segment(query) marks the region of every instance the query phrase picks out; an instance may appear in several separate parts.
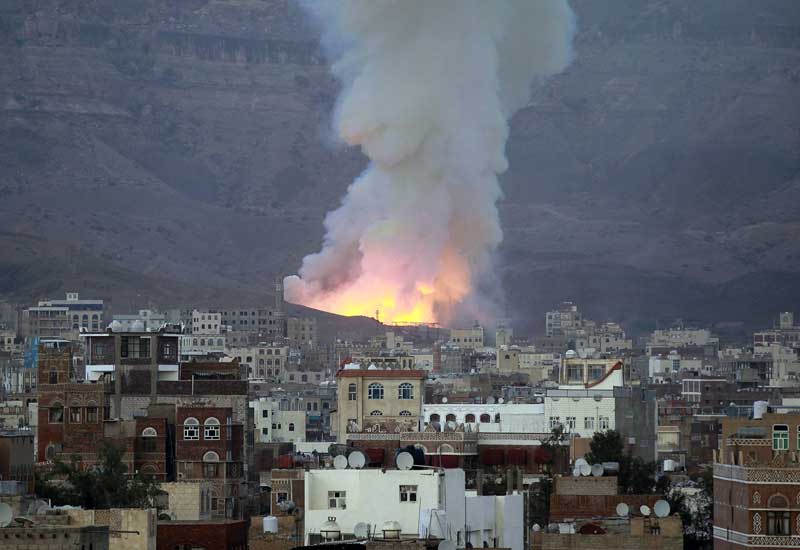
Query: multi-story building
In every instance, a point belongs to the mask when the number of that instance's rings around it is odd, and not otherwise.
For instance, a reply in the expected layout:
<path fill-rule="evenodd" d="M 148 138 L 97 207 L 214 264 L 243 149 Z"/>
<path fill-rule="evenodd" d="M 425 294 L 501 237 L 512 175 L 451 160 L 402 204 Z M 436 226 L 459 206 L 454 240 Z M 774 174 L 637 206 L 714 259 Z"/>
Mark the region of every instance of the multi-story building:
<path fill-rule="evenodd" d="M 254 434 L 254 442 L 259 443 L 284 442 L 304 442 L 306 438 L 306 410 L 302 408 L 292 410 L 287 406 L 282 407 L 279 399 L 262 397 L 256 400 L 251 400 L 249 405 L 253 412 L 254 420 L 253 424 Z"/>
<path fill-rule="evenodd" d="M 399 353 L 393 353 L 382 355 L 354 355 L 351 362 L 357 364 L 364 368 L 374 366 L 378 368 L 389 369 L 415 369 L 414 362 L 416 356 Z"/>
<path fill-rule="evenodd" d="M 192 316 L 191 333 L 198 335 L 217 335 L 221 334 L 222 326 L 222 314 L 219 312 L 192 310 Z"/>
<path fill-rule="evenodd" d="M 687 347 L 719 346 L 719 338 L 713 336 L 709 330 L 705 329 L 683 328 L 672 328 L 670 329 L 660 329 L 653 332 L 650 337 L 646 347 L 648 355 L 651 354 L 653 348 L 662 348 L 677 349 Z"/>
<path fill-rule="evenodd" d="M 23 310 L 22 315 L 21 331 L 24 336 L 33 336 L 55 338 L 76 339 L 80 330 L 93 331 L 101 330 L 104 316 L 104 306 L 102 300 L 81 300 L 78 293 L 71 292 L 66 294 L 66 300 L 48 300 L 40 301 L 36 307 L 31 307 Z"/>
<path fill-rule="evenodd" d="M 112 329 L 116 332 L 156 332 L 168 323 L 167 315 L 148 309 L 143 309 L 134 314 L 114 314 L 112 321 Z"/>
<path fill-rule="evenodd" d="M 0 480 L 13 480 L 24 483 L 29 494 L 34 492 L 34 433 L 30 430 L 6 430 L 0 426 Z"/>
<path fill-rule="evenodd" d="M 679 380 L 682 374 L 687 371 L 699 372 L 703 370 L 703 357 L 684 356 L 675 349 L 666 355 L 654 355 L 649 357 L 648 374 L 650 380 L 657 383 L 662 383 L 668 381 L 675 381 Z"/>
<path fill-rule="evenodd" d="M 461 426 L 472 431 L 488 432 L 525 433 L 545 433 L 550 431 L 545 415 L 545 407 L 543 403 L 535 404 L 514 404 L 504 403 L 482 404 L 477 403 L 473 404 L 465 403 L 459 404 L 441 403 L 439 404 L 426 404 L 423 408 L 423 420 L 425 427 L 430 426 L 439 431 L 447 430 L 450 422 L 452 427 Z"/>
<path fill-rule="evenodd" d="M 757 409 L 753 418 L 732 417 L 721 419 L 720 445 L 713 471 L 714 495 L 714 549 L 719 550 L 737 550 L 747 548 L 795 548 L 799 546 L 797 539 L 800 516 L 797 505 L 800 500 L 800 464 L 797 459 L 800 442 L 800 415 L 792 414 L 762 413 Z"/>
<path fill-rule="evenodd" d="M 262 343 L 254 346 L 246 346 L 230 348 L 228 354 L 236 358 L 247 374 L 249 379 L 266 380 L 276 380 L 280 378 L 284 369 L 288 366 L 288 362 L 290 347 Z"/>
<path fill-rule="evenodd" d="M 476 323 L 472 328 L 464 329 L 451 329 L 448 344 L 464 349 L 472 349 L 483 348 L 485 344 L 484 339 L 484 328 Z"/>
<path fill-rule="evenodd" d="M 286 336 L 291 346 L 297 348 L 314 348 L 318 343 L 317 320 L 312 317 L 288 317 L 286 320 Z"/>
<path fill-rule="evenodd" d="M 373 370 L 359 368 L 355 365 L 349 365 L 337 373 L 338 389 L 338 404 L 337 409 L 338 419 L 337 434 L 340 442 L 345 442 L 349 431 L 360 431 L 369 427 L 375 430 L 386 431 L 418 431 L 423 406 L 425 370 Z"/>
<path fill-rule="evenodd" d="M 564 336 L 582 327 L 583 323 L 583 317 L 575 304 L 571 302 L 565 302 L 560 305 L 558 309 L 546 312 L 546 336 L 551 337 Z"/>
<path fill-rule="evenodd" d="M 768 347 L 774 344 L 790 347 L 800 347 L 800 326 L 795 326 L 793 312 L 781 312 L 777 325 L 772 329 L 755 332 L 753 336 L 753 343 L 755 348 L 764 347 Z"/>
<path fill-rule="evenodd" d="M 226 335 L 207 335 L 195 334 L 187 335 L 185 334 L 180 336 L 180 358 L 181 362 L 214 358 L 220 358 L 226 355 L 227 351 Z"/>
<path fill-rule="evenodd" d="M 285 331 L 284 324 L 285 320 L 285 316 L 280 312 L 273 309 L 263 308 L 241 307 L 235 308 L 218 310 L 220 317 L 220 324 L 225 326 L 232 331 L 256 333 L 263 337 L 276 336 L 285 336 Z"/>
<path fill-rule="evenodd" d="M 211 516 L 232 518 L 242 514 L 242 498 L 246 496 L 246 491 L 242 486 L 243 475 L 246 458 L 243 453 L 244 445 L 244 425 L 234 421 L 232 408 L 209 405 L 207 406 L 179 405 L 176 410 L 176 422 L 177 432 L 175 458 L 178 481 L 208 481 L 212 482 L 211 493 Z"/>

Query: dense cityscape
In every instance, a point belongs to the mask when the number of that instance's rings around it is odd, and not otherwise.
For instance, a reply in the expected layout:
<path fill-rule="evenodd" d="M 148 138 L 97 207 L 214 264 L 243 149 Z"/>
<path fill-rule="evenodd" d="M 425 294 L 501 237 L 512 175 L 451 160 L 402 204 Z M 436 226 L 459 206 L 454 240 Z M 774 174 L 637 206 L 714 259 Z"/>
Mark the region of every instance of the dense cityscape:
<path fill-rule="evenodd" d="M 793 420 L 800 404 L 800 330 L 791 312 L 776 313 L 775 322 L 742 342 L 722 342 L 710 329 L 676 324 L 632 339 L 618 322 L 587 319 L 577 304 L 566 302 L 546 313 L 544 335 L 517 334 L 511 325 L 444 327 L 433 324 L 381 324 L 375 319 L 359 338 L 321 337 L 316 318 L 287 315 L 278 279 L 274 303 L 110 314 L 104 302 L 74 293 L 19 309 L 3 307 L 0 455 L 4 548 L 28 548 L 29 538 L 56 537 L 72 548 L 288 548 L 340 541 L 503 548 L 711 548 L 732 548 L 741 538 L 779 547 L 794 536 L 793 502 L 800 497 L 800 421 Z M 753 534 L 740 534 L 741 521 L 753 526 Z"/>

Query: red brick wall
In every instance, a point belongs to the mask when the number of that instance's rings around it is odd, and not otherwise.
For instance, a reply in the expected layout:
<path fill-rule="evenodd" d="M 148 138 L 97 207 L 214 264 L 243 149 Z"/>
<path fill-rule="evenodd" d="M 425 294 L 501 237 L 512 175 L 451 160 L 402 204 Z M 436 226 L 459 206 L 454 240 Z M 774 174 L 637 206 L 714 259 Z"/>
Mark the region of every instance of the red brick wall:
<path fill-rule="evenodd" d="M 157 527 L 157 550 L 172 550 L 179 545 L 194 545 L 211 550 L 245 550 L 247 546 L 247 537 L 248 529 L 247 520 L 217 523 L 160 522 Z"/>
<path fill-rule="evenodd" d="M 134 467 L 136 471 L 142 471 L 145 466 L 147 471 L 151 471 L 150 467 L 154 467 L 156 478 L 162 480 L 166 479 L 167 458 L 166 453 L 166 446 L 168 430 L 166 419 L 160 418 L 138 418 L 136 421 L 136 436 Z M 142 432 L 147 428 L 151 428 L 155 429 L 158 435 L 153 438 L 146 438 L 142 437 Z M 155 441 L 155 450 L 150 450 L 145 447 L 145 440 L 151 440 Z"/>
<path fill-rule="evenodd" d="M 204 454 L 209 451 L 215 451 L 219 456 L 221 461 L 225 461 L 228 448 L 233 452 L 234 442 L 233 433 L 230 442 L 227 438 L 228 430 L 227 419 L 232 416 L 232 408 L 192 407 L 182 407 L 177 409 L 176 426 L 176 460 L 186 460 L 201 461 Z M 203 427 L 206 419 L 215 417 L 220 422 L 220 440 L 205 440 Z M 190 417 L 195 417 L 199 422 L 200 428 L 199 440 L 184 440 L 184 426 L 185 420 Z M 241 452 L 241 435 L 237 446 Z"/>

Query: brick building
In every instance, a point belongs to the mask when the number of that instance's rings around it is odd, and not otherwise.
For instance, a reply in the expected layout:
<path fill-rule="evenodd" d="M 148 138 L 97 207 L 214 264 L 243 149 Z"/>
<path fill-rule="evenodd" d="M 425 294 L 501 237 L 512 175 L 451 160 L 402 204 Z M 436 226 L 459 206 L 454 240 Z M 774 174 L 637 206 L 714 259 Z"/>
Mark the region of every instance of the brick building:
<path fill-rule="evenodd" d="M 720 446 L 713 472 L 714 492 L 714 550 L 737 550 L 745 548 L 800 548 L 800 510 L 800 462 L 797 457 L 800 450 L 800 414 L 755 413 L 754 418 L 723 418 Z"/>
<path fill-rule="evenodd" d="M 178 431 L 175 456 L 178 481 L 194 481 L 207 480 L 213 482 L 211 497 L 211 514 L 218 517 L 235 517 L 241 514 L 242 501 L 247 495 L 246 490 L 241 487 L 243 479 L 245 458 L 243 454 L 244 444 L 244 431 L 241 423 L 234 423 L 231 408 L 204 406 L 178 406 L 176 416 L 176 424 Z"/>
<path fill-rule="evenodd" d="M 204 548 L 218 550 L 248 550 L 248 525 L 246 520 L 219 520 L 217 521 L 159 521 L 157 529 L 157 548 L 162 549 L 189 548 Z"/>

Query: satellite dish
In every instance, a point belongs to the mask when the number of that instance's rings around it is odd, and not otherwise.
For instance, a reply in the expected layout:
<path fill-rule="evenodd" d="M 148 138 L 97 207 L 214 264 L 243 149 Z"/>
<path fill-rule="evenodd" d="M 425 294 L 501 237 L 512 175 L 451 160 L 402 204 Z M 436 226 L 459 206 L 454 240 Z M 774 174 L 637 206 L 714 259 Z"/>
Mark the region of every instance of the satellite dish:
<path fill-rule="evenodd" d="M 489 404 L 495 404 L 495 399 L 493 396 L 489 396 L 486 400 L 486 403 Z"/>
<path fill-rule="evenodd" d="M 396 465 L 399 470 L 409 470 L 413 467 L 414 463 L 414 459 L 412 455 L 408 452 L 405 451 L 398 454 L 396 458 Z"/>
<path fill-rule="evenodd" d="M 441 402 L 443 403 L 447 403 L 448 401 L 447 397 L 442 397 Z"/>
<path fill-rule="evenodd" d="M 599 477 L 603 476 L 604 470 L 603 465 L 601 464 L 595 464 L 591 466 L 591 475 L 595 477 Z"/>
<path fill-rule="evenodd" d="M 343 455 L 339 455 L 334 458 L 333 464 L 334 462 L 334 468 L 339 470 L 347 468 L 348 462 L 348 458 Z"/>
<path fill-rule="evenodd" d="M 13 516 L 11 507 L 6 503 L 0 503 L 0 527 L 6 527 L 11 521 Z M 455 550 L 455 547 L 452 549 Z"/>
<path fill-rule="evenodd" d="M 650 516 L 651 512 L 651 511 L 650 507 L 646 505 L 642 505 L 641 507 L 640 505 L 640 512 L 644 517 Z"/>
<path fill-rule="evenodd" d="M 575 477 L 580 477 L 581 473 L 580 467 L 578 467 L 576 466 L 572 471 L 572 475 Z"/>
<path fill-rule="evenodd" d="M 622 517 L 627 517 L 629 513 L 629 508 L 627 504 L 623 502 L 621 502 L 616 506 L 616 510 L 617 516 Z"/>
<path fill-rule="evenodd" d="M 534 532 L 538 532 L 541 531 L 541 527 L 538 523 L 534 523 L 532 527 L 532 531 Z"/>
<path fill-rule="evenodd" d="M 663 500 L 659 500 L 655 503 L 653 511 L 657 517 L 661 518 L 669 516 L 671 509 L 669 503 L 665 500 L 661 499 Z"/>
<path fill-rule="evenodd" d="M 353 532 L 356 538 L 361 539 L 365 539 L 369 537 L 369 525 L 363 522 L 359 522 L 353 527 Z"/>
<path fill-rule="evenodd" d="M 503 404 L 505 402 L 504 397 L 503 399 L 502 397 L 498 399 L 498 402 L 499 404 Z"/>
<path fill-rule="evenodd" d="M 454 542 L 453 541 L 445 539 L 440 542 L 437 547 L 437 550 L 457 550 L 457 548 Z"/>
<path fill-rule="evenodd" d="M 575 466 L 578 467 L 588 463 L 584 458 L 580 458 L 575 461 Z"/>
<path fill-rule="evenodd" d="M 592 467 L 587 464 L 584 464 L 579 467 L 580 475 L 583 476 L 588 476 L 590 475 L 592 471 Z"/>
<path fill-rule="evenodd" d="M 365 455 L 360 451 L 355 451 L 350 454 L 348 458 L 348 462 L 351 468 L 358 469 L 363 468 L 366 463 Z"/>

